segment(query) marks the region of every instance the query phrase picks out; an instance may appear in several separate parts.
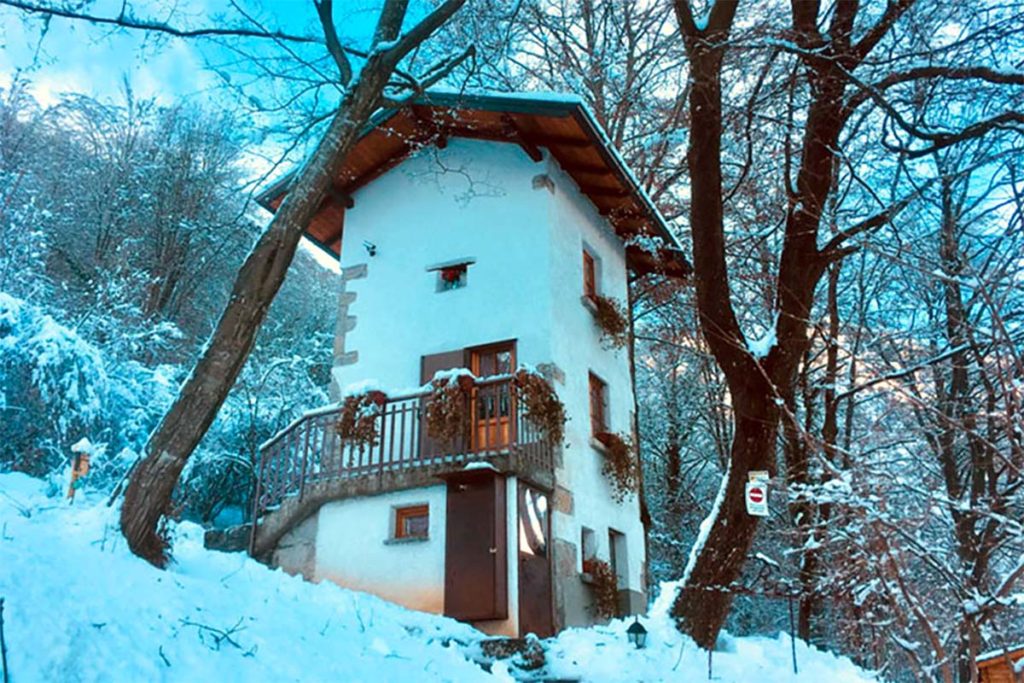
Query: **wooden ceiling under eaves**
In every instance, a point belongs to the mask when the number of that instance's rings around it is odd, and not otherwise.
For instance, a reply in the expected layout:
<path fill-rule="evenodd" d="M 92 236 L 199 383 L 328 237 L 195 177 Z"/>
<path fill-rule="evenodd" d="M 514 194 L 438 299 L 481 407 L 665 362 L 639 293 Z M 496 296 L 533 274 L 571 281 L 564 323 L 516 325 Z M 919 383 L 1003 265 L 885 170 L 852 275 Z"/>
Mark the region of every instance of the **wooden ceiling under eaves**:
<path fill-rule="evenodd" d="M 395 166 L 424 145 L 445 146 L 449 138 L 458 137 L 496 141 L 519 145 L 534 161 L 542 160 L 541 149 L 547 149 L 624 241 L 641 234 L 661 238 L 668 247 L 653 255 L 634 246 L 626 247 L 630 269 L 639 274 L 656 272 L 670 277 L 685 278 L 691 269 L 660 215 L 637 187 L 606 144 L 586 110 L 576 102 L 523 97 L 431 94 L 404 109 L 377 117 L 350 153 L 331 191 L 305 232 L 310 239 L 336 256 L 340 254 L 345 209 L 353 206 L 352 193 Z M 285 196 L 287 178 L 265 191 L 258 201 L 267 208 L 275 211 Z"/>

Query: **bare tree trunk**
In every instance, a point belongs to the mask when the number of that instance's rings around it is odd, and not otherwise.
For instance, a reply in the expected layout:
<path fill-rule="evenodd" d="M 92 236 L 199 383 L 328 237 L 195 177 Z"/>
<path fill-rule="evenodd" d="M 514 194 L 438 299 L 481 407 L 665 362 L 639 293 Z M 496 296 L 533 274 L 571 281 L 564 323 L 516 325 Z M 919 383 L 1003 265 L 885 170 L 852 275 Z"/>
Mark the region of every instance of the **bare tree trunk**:
<path fill-rule="evenodd" d="M 737 411 L 735 436 L 732 444 L 730 467 L 724 482 L 724 495 L 720 494 L 720 505 L 702 545 L 694 550 L 684 583 L 671 610 L 680 628 L 690 635 L 702 648 L 711 649 L 717 640 L 718 633 L 727 618 L 733 598 L 730 588 L 742 570 L 757 529 L 757 520 L 746 512 L 744 499 L 747 474 L 752 470 L 770 470 L 775 465 L 772 461 L 778 421 L 777 409 L 772 401 L 746 401 Z"/>
<path fill-rule="evenodd" d="M 799 571 L 800 594 L 797 621 L 797 637 L 810 643 L 812 636 L 812 620 L 820 609 L 821 597 L 818 586 L 827 523 L 831 513 L 831 505 L 807 499 L 791 506 L 793 521 L 797 529 L 795 548 L 800 550 Z M 825 372 L 821 382 L 824 388 L 822 393 L 823 411 L 821 434 L 822 455 L 835 465 L 837 460 L 838 414 L 836 392 L 839 364 L 838 358 L 840 321 L 839 317 L 838 288 L 842 263 L 835 263 L 828 273 L 827 303 L 828 325 L 824 340 L 826 347 Z M 802 454 L 799 460 L 801 466 L 796 466 L 797 459 L 790 457 L 793 447 L 787 447 L 787 474 L 790 481 L 800 484 L 821 484 L 820 477 L 811 479 L 807 440 L 805 435 L 787 435 L 787 442 L 799 438 Z M 808 361 L 804 362 L 801 378 L 805 378 L 808 371 Z M 807 433 L 811 428 L 811 419 L 805 419 Z M 805 410 L 811 411 L 809 404 Z"/>
<path fill-rule="evenodd" d="M 382 102 L 385 87 L 397 63 L 450 17 L 466 0 L 447 0 L 412 29 L 398 37 L 406 7 L 404 0 L 389 0 L 382 11 L 373 43 L 386 47 L 375 48 L 356 79 L 352 79 L 345 56 L 341 53 L 330 17 L 330 1 L 323 0 L 317 5 L 332 56 L 338 61 L 344 85 L 351 81 L 336 113 L 312 157 L 298 175 L 266 232 L 262 235 L 240 269 L 227 306 L 207 346 L 177 398 L 147 443 L 146 456 L 136 469 L 127 488 L 121 514 L 121 528 L 133 552 L 160 567 L 167 561 L 167 545 L 157 529 L 161 519 L 167 513 L 175 486 L 190 455 L 202 439 L 245 364 L 256 335 L 273 300 L 283 282 L 305 228 L 313 218 L 366 122 Z"/>
<path fill-rule="evenodd" d="M 688 0 L 676 0 L 674 4 L 691 69 L 689 150 L 687 160 L 691 183 L 690 223 L 693 239 L 694 272 L 701 330 L 728 383 L 734 409 L 736 429 L 729 464 L 716 507 L 705 522 L 710 529 L 694 549 L 672 611 L 678 623 L 703 648 L 713 647 L 732 603 L 731 587 L 741 574 L 758 526 L 758 519 L 745 513 L 745 484 L 752 469 L 775 471 L 776 438 L 783 399 L 792 393 L 797 371 L 810 343 L 807 331 L 817 285 L 829 263 L 843 256 L 842 241 L 834 239 L 822 250 L 816 244 L 822 213 L 834 181 L 839 137 L 845 122 L 844 98 L 848 75 L 913 0 L 899 0 L 856 45 L 850 43 L 858 7 L 857 3 L 841 3 L 835 7 L 826 38 L 818 30 L 818 3 L 790 2 L 797 45 L 808 51 L 805 61 L 812 93 L 804 123 L 801 158 L 794 189 L 790 190 L 783 245 L 775 285 L 775 342 L 764 357 L 755 357 L 748 348 L 734 311 L 725 254 L 722 170 L 722 64 L 738 3 L 734 0 L 716 0 L 705 21 L 697 22 Z M 883 212 L 876 220 L 888 220 L 889 213 Z M 848 228 L 843 236 L 857 234 Z"/>
<path fill-rule="evenodd" d="M 230 301 L 205 351 L 174 402 L 147 444 L 147 456 L 136 469 L 127 488 L 121 514 L 121 525 L 132 551 L 154 564 L 161 566 L 166 562 L 166 542 L 157 531 L 158 522 L 168 510 L 172 494 L 184 465 L 207 431 L 241 371 L 269 307 L 283 282 L 304 229 L 316 212 L 361 127 L 377 107 L 380 90 L 374 92 L 372 84 L 381 80 L 368 77 L 347 94 L 311 160 L 300 174 L 267 230 L 259 239 L 242 266 L 232 291 Z"/>

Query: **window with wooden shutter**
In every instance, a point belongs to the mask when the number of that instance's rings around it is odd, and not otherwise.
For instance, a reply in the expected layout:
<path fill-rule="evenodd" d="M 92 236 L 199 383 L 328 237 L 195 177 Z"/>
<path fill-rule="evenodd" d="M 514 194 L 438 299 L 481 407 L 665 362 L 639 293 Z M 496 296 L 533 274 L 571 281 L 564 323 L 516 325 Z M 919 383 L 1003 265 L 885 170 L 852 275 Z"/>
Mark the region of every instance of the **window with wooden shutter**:
<path fill-rule="evenodd" d="M 606 411 L 607 397 L 607 384 L 590 372 L 589 378 L 590 415 L 591 417 L 591 433 L 595 436 L 601 433 L 608 432 Z"/>
<path fill-rule="evenodd" d="M 585 248 L 582 253 L 583 257 L 583 279 L 584 295 L 592 299 L 597 298 L 596 279 L 596 266 L 594 258 Z"/>
<path fill-rule="evenodd" d="M 468 367 L 465 349 L 459 349 L 441 353 L 425 355 L 421 357 L 421 384 L 427 384 L 432 380 L 437 372 L 441 371 Z M 431 438 L 427 432 L 425 407 L 429 397 L 424 397 L 421 401 L 419 427 L 420 453 L 421 457 L 430 457 L 444 454 L 453 445 L 442 443 Z M 459 446 L 465 445 L 460 441 Z"/>
<path fill-rule="evenodd" d="M 421 357 L 421 383 L 425 384 L 431 381 L 436 373 L 440 371 L 453 369 L 467 367 L 466 357 L 466 353 L 464 349 L 459 349 L 435 354 L 429 354 Z"/>

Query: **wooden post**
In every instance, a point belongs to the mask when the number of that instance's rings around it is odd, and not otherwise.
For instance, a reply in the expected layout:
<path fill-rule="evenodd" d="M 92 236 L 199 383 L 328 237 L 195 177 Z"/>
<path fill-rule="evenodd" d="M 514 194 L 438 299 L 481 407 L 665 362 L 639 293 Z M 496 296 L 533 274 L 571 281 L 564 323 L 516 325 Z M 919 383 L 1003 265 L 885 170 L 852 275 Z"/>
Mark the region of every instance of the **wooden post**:
<path fill-rule="evenodd" d="M 266 452 L 261 452 L 259 456 L 259 464 L 256 481 L 253 494 L 251 526 L 249 548 L 249 554 L 252 555 L 255 549 L 255 545 L 259 508 L 259 503 L 266 459 Z"/>
<path fill-rule="evenodd" d="M 302 460 L 300 472 L 299 493 L 299 500 L 303 500 L 306 480 L 308 458 L 310 447 L 310 437 L 311 425 L 319 425 L 319 418 L 310 418 L 305 421 Z"/>
<path fill-rule="evenodd" d="M 795 642 L 796 634 L 794 628 L 793 596 L 791 592 L 787 597 L 791 643 L 791 651 L 793 670 L 794 674 L 798 676 L 798 668 Z"/>
<path fill-rule="evenodd" d="M 0 668 L 2 668 L 3 679 L 2 679 L 3 683 L 9 683 L 9 679 L 8 664 L 6 654 L 6 645 L 4 635 L 4 622 L 3 615 L 4 599 L 0 597 Z"/>

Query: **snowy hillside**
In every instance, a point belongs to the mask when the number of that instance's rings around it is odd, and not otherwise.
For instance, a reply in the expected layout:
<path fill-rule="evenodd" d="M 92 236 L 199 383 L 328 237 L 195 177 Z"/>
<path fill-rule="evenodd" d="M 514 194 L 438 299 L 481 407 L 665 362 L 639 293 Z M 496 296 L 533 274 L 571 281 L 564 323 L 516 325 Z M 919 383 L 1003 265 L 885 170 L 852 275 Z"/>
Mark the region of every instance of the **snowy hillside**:
<path fill-rule="evenodd" d="M 651 632 L 647 649 L 636 651 L 626 644 L 624 622 L 583 630 L 571 630 L 545 644 L 547 664 L 541 671 L 525 672 L 506 662 L 478 662 L 481 632 L 450 619 L 409 611 L 376 598 L 325 584 L 314 585 L 269 569 L 241 555 L 204 551 L 201 528 L 187 523 L 176 527 L 175 564 L 167 571 L 158 571 L 129 554 L 116 528 L 116 512 L 87 495 L 70 507 L 59 497 L 46 497 L 46 483 L 20 474 L 0 474 L 0 597 L 5 598 L 4 623 L 11 683 L 101 681 L 489 681 L 564 679 L 590 681 L 678 681 L 707 679 L 707 656 L 681 638 L 663 615 L 645 621 Z M 792 673 L 788 638 L 734 640 L 713 658 L 714 680 L 811 681 L 851 682 L 874 680 L 847 661 L 798 644 L 799 677 Z"/>

